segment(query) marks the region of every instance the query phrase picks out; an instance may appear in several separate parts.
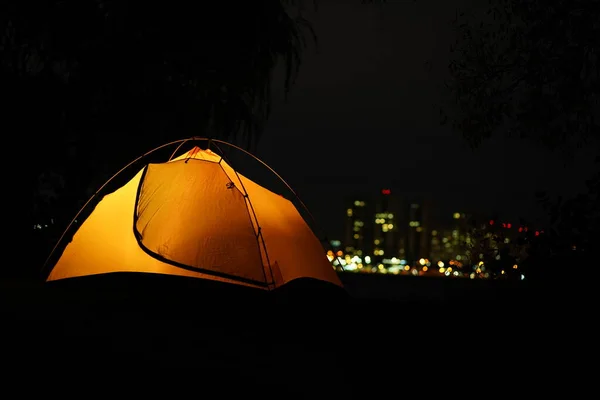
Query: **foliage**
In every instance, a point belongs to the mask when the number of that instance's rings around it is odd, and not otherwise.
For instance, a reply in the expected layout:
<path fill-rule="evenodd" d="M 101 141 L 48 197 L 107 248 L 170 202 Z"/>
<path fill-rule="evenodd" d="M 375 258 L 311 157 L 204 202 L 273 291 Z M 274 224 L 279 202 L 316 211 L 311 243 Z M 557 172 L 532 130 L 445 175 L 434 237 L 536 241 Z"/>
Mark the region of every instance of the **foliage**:
<path fill-rule="evenodd" d="M 587 181 L 588 191 L 565 201 L 561 197 L 554 199 L 542 190 L 536 193 L 539 202 L 551 218 L 549 222 L 544 228 L 525 228 L 529 224 L 521 217 L 518 225 L 499 222 L 496 216 L 487 223 L 478 225 L 476 221 L 471 221 L 466 244 L 466 255 L 470 257 L 469 265 L 476 265 L 481 261 L 488 272 L 497 277 L 503 275 L 508 278 L 520 279 L 522 274 L 533 280 L 561 279 L 571 274 L 572 270 L 591 267 L 595 264 L 593 246 L 600 241 L 600 173 L 596 173 L 593 178 Z M 511 268 L 516 264 L 519 268 Z"/>
<path fill-rule="evenodd" d="M 533 232 L 525 231 L 515 234 L 516 226 L 508 228 L 507 224 L 496 223 L 492 224 L 488 223 L 483 224 L 479 224 L 475 221 L 471 221 L 466 244 L 467 249 L 466 254 L 469 259 L 468 265 L 476 266 L 480 264 L 479 273 L 482 274 L 488 273 L 497 278 L 505 278 L 520 279 L 521 275 L 524 271 L 522 264 L 528 257 L 528 250 Z"/>
<path fill-rule="evenodd" d="M 497 132 L 535 141 L 553 150 L 560 150 L 567 160 L 575 155 L 577 147 L 592 147 L 600 150 L 600 37 L 600 1 L 568 0 L 490 0 L 485 15 L 473 13 L 458 13 L 454 24 L 457 36 L 448 70 L 450 76 L 445 85 L 445 93 L 451 97 L 448 102 L 440 111 L 442 122 L 449 124 L 474 147 Z M 538 198 L 552 220 L 548 234 L 528 240 L 528 259 L 526 263 L 537 277 L 554 275 L 555 267 L 573 264 L 576 257 L 589 265 L 591 243 L 599 238 L 600 224 L 598 216 L 598 173 L 588 183 L 587 192 L 567 201 L 553 199 L 541 192 Z"/>
<path fill-rule="evenodd" d="M 498 131 L 525 138 L 536 140 L 553 149 L 571 150 L 572 145 L 596 144 L 600 136 L 600 72 L 598 63 L 600 54 L 600 1 L 579 0 L 490 0 L 485 15 L 459 13 L 454 24 L 457 36 L 455 45 L 451 47 L 452 58 L 449 68 L 450 77 L 446 83 L 446 93 L 452 96 L 452 101 L 441 110 L 442 121 L 450 124 L 474 146 Z"/>
<path fill-rule="evenodd" d="M 3 22 L 2 55 L 0 61 L 5 79 L 37 80 L 38 89 L 70 91 L 70 95 L 56 112 L 61 116 L 63 130 L 71 129 L 78 114 L 80 119 L 91 119 L 108 129 L 116 124 L 140 131 L 163 131 L 161 136 L 175 135 L 179 137 L 194 134 L 217 136 L 230 139 L 240 133 L 248 140 L 258 138 L 270 110 L 270 94 L 271 73 L 279 57 L 285 59 L 285 91 L 289 91 L 298 70 L 305 41 L 304 28 L 311 30 L 310 23 L 300 15 L 292 17 L 278 0 L 265 0 L 258 3 L 243 3 L 233 8 L 223 2 L 209 2 L 197 10 L 180 2 L 153 4 L 136 0 L 122 1 L 87 0 L 53 1 L 42 3 L 18 0 L 13 2 Z"/>
<path fill-rule="evenodd" d="M 596 172 L 594 176 L 586 181 L 587 191 L 564 201 L 561 197 L 554 199 L 544 192 L 537 192 L 538 199 L 550 216 L 549 236 L 552 240 L 552 246 L 550 250 L 554 253 L 563 254 L 576 252 L 591 255 L 596 243 L 600 240 L 600 172 Z"/>
<path fill-rule="evenodd" d="M 228 2 L 208 2 L 198 5 L 187 2 L 150 3 L 138 1 L 71 0 L 40 2 L 29 0 L 12 0 L 0 18 L 0 81 L 4 103 L 12 106 L 7 114 L 13 117 L 18 133 L 42 149 L 33 159 L 34 203 L 41 207 L 39 179 L 42 175 L 59 174 L 67 184 L 54 188 L 64 198 L 65 190 L 78 199 L 96 175 L 110 175 L 131 159 L 165 141 L 196 135 L 225 138 L 249 148 L 259 138 L 270 112 L 272 71 L 279 60 L 283 60 L 285 69 L 284 91 L 288 93 L 298 72 L 308 33 L 314 36 L 310 22 L 278 0 L 239 3 L 234 8 Z"/>
<path fill-rule="evenodd" d="M 151 3 L 138 0 L 53 0 L 41 2 L 33 0 L 9 0 L 0 14 L 0 83 L 5 117 L 5 126 L 12 126 L 11 135 L 27 146 L 32 146 L 29 167 L 33 189 L 33 224 L 45 228 L 34 233 L 41 240 L 48 240 L 61 231 L 83 203 L 105 180 L 134 158 L 154 147 L 171 140 L 194 136 L 219 137 L 250 149 L 260 137 L 270 112 L 273 71 L 278 62 L 283 62 L 285 95 L 290 91 L 300 67 L 304 50 L 310 37 L 316 39 L 312 27 L 293 4 L 278 0 L 265 0 L 232 4 L 228 2 L 179 2 Z"/>

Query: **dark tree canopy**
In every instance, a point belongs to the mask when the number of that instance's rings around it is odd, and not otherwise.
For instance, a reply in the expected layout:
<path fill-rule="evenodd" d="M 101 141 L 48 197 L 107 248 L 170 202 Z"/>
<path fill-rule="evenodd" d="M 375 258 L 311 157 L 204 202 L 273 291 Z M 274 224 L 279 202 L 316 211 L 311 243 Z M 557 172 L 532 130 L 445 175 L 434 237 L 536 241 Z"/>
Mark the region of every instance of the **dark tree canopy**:
<path fill-rule="evenodd" d="M 42 104 L 29 104 L 28 115 L 38 115 L 43 109 L 49 116 L 46 125 L 71 138 L 97 135 L 109 142 L 108 133 L 117 131 L 152 142 L 200 134 L 232 139 L 242 135 L 246 140 L 258 138 L 269 112 L 271 73 L 278 58 L 283 58 L 286 63 L 286 91 L 290 87 L 298 68 L 304 42 L 303 27 L 309 27 L 308 22 L 300 16 L 292 18 L 279 0 L 243 2 L 234 6 L 226 2 L 171 2 L 153 4 L 137 0 L 117 1 L 81 0 L 40 2 L 23 0 L 14 0 L 4 18 L 1 63 L 4 83 L 13 83 L 21 95 L 26 87 L 30 98 L 36 96 Z"/>
<path fill-rule="evenodd" d="M 60 221 L 63 226 L 74 215 L 81 204 L 109 177 L 134 158 L 156 146 L 169 141 L 194 136 L 203 136 L 227 139 L 248 148 L 259 138 L 270 112 L 272 72 L 279 60 L 285 66 L 284 89 L 287 93 L 294 82 L 308 38 L 314 34 L 309 23 L 292 3 L 278 0 L 264 0 L 248 2 L 188 2 L 178 1 L 154 3 L 137 0 L 66 0 L 60 1 L 10 0 L 0 15 L 0 72 L 1 98 L 11 108 L 5 113 L 13 119 L 11 136 L 22 142 L 18 147 L 36 146 L 29 168 L 32 172 L 34 224 Z"/>
<path fill-rule="evenodd" d="M 457 36 L 456 43 L 452 48 L 452 60 L 449 66 L 450 77 L 446 84 L 447 92 L 453 96 L 449 106 L 442 110 L 443 121 L 448 122 L 474 146 L 499 130 L 514 136 L 536 140 L 553 149 L 572 150 L 574 146 L 597 144 L 600 136 L 600 70 L 598 65 L 600 54 L 600 2 L 585 0 L 490 0 L 488 10 L 482 15 L 459 13 L 455 22 Z"/>
<path fill-rule="evenodd" d="M 567 160 L 575 155 L 578 147 L 592 147 L 600 150 L 600 1 L 570 0 L 490 0 L 486 11 L 480 15 L 457 13 L 455 24 L 457 37 L 449 67 L 450 76 L 445 86 L 450 101 L 441 109 L 442 123 L 448 123 L 474 147 L 495 133 L 506 134 L 535 141 L 551 149 L 561 151 Z M 591 172 L 587 191 L 570 200 L 552 199 L 541 191 L 538 196 L 539 204 L 548 211 L 549 223 L 546 235 L 531 238 L 527 263 L 536 278 L 564 277 L 564 268 L 591 265 L 592 249 L 599 236 L 598 186 L 600 181 L 600 174 Z"/>

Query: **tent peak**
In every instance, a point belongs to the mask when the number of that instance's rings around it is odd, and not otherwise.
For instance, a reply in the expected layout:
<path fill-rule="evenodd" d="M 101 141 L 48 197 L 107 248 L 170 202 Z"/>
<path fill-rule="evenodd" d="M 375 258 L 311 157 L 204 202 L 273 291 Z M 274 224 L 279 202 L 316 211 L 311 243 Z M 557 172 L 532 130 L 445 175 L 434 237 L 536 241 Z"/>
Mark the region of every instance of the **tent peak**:
<path fill-rule="evenodd" d="M 221 162 L 222 156 L 216 153 L 209 149 L 203 149 L 195 145 L 193 148 L 179 156 L 170 160 L 170 162 L 183 160 L 190 159 L 195 159 L 208 161 L 215 162 Z"/>

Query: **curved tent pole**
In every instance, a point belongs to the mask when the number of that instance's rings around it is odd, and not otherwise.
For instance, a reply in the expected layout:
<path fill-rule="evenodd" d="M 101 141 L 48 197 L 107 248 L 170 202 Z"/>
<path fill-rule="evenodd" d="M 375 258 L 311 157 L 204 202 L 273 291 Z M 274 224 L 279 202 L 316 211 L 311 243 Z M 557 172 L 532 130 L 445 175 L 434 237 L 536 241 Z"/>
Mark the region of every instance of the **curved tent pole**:
<path fill-rule="evenodd" d="M 298 201 L 302 207 L 307 213 L 311 219 L 314 225 L 320 229 L 322 234 L 324 231 L 317 222 L 316 219 L 305 204 L 298 195 L 293 189 L 276 171 L 263 161 L 248 151 L 238 146 L 221 140 L 215 139 L 209 139 L 213 142 L 224 144 L 232 147 L 248 155 L 260 163 L 266 168 L 274 174 L 290 191 Z M 201 138 L 193 138 L 193 140 L 205 140 L 207 139 Z M 326 236 L 324 235 L 323 239 L 327 242 L 329 242 Z M 342 269 L 344 269 L 340 261 L 338 260 Z"/>
<path fill-rule="evenodd" d="M 215 140 L 213 139 L 202 137 L 193 137 L 189 138 L 180 140 L 181 142 L 174 151 L 169 158 L 168 161 L 172 161 L 172 160 L 183 145 L 184 145 L 189 141 L 208 141 L 208 142 L 210 148 L 210 142 Z"/>
<path fill-rule="evenodd" d="M 314 216 L 299 196 L 287 182 L 273 168 L 250 152 L 234 144 L 222 140 L 200 137 L 193 137 L 182 141 L 182 142 L 173 153 L 169 159 L 169 162 L 184 144 L 189 141 L 208 141 L 210 147 L 211 142 L 215 143 L 215 146 L 221 153 L 222 159 L 224 155 L 222 150 L 216 145 L 216 143 L 227 145 L 237 150 L 242 152 L 251 157 L 262 165 L 275 175 L 288 189 L 298 201 L 302 207 L 309 216 L 313 224 L 324 234 L 323 230 L 317 222 Z M 344 269 L 339 256 L 336 256 L 341 268 Z M 329 242 L 328 238 L 324 235 L 323 236 L 324 241 Z M 234 167 L 234 171 L 237 176 L 237 171 Z"/>
<path fill-rule="evenodd" d="M 271 280 L 275 286 L 276 285 L 270 261 L 268 254 L 268 250 L 263 237 L 262 233 L 262 229 L 251 200 L 249 195 L 243 183 L 243 182 L 235 168 L 232 168 L 243 190 L 243 194 L 245 198 L 245 203 L 247 200 L 247 207 L 251 220 L 253 216 L 257 229 L 256 236 L 259 247 L 261 243 L 265 253 L 265 261 L 269 269 Z M 216 142 L 214 145 L 221 153 L 221 160 L 224 160 L 229 163 L 224 153 L 220 148 Z M 263 273 L 265 276 L 265 281 L 267 281 L 266 273 L 263 268 Z M 226 172 L 221 165 L 221 167 L 227 176 Z M 209 143 L 213 142 L 215 140 L 211 140 Z"/>
<path fill-rule="evenodd" d="M 65 236 L 79 216 L 92 200 L 96 198 L 99 193 L 115 178 L 119 175 L 125 170 L 140 160 L 159 150 L 172 145 L 179 143 L 181 143 L 179 147 L 184 143 L 191 139 L 181 139 L 174 141 L 170 142 L 157 147 L 149 151 L 138 157 L 122 168 L 105 182 L 89 199 L 80 209 L 75 216 L 70 222 L 56 243 L 49 255 L 46 259 L 42 267 L 42 272 L 44 272 L 46 268 L 48 263 L 54 254 L 59 245 L 63 240 Z"/>
<path fill-rule="evenodd" d="M 276 171 L 258 157 L 246 150 L 238 146 L 228 142 L 217 139 L 211 139 L 203 137 L 190 137 L 192 138 L 181 139 L 170 142 L 157 147 L 149 151 L 138 157 L 122 168 L 105 182 L 88 200 L 80 209 L 75 216 L 70 222 L 49 254 L 42 267 L 42 271 L 44 271 L 48 263 L 54 254 L 59 245 L 63 240 L 65 236 L 79 216 L 92 200 L 96 198 L 99 193 L 114 179 L 124 171 L 137 162 L 146 157 L 159 150 L 178 143 L 179 145 L 168 160 L 170 161 L 182 146 L 189 141 L 206 141 L 219 143 L 230 146 L 248 155 L 257 161 L 275 175 L 290 191 L 310 217 L 313 223 L 317 227 L 323 232 L 312 213 L 294 190 Z M 328 241 L 326 237 L 323 238 Z M 343 268 L 342 264 L 339 265 Z"/>
<path fill-rule="evenodd" d="M 228 145 L 250 156 L 254 159 L 260 163 L 275 175 L 290 191 L 299 202 L 303 208 L 309 215 L 313 223 L 317 224 L 316 220 L 305 204 L 287 182 L 273 169 L 267 164 L 263 161 L 251 153 L 240 147 L 236 145 L 223 141 L 215 139 L 211 141 L 223 144 Z"/>
<path fill-rule="evenodd" d="M 169 160 L 170 161 L 181 147 L 188 141 L 203 141 L 205 140 L 209 142 L 209 147 L 211 142 L 227 145 L 237 150 L 242 152 L 251 157 L 262 165 L 275 175 L 288 189 L 298 201 L 302 207 L 309 216 L 313 224 L 324 234 L 324 231 L 317 222 L 314 216 L 299 196 L 287 182 L 273 168 L 250 152 L 234 144 L 222 140 L 199 137 L 193 137 L 183 141 L 174 152 L 171 156 Z M 344 269 L 339 256 L 336 256 L 341 268 Z M 327 243 L 329 241 L 325 234 L 323 238 Z M 217 146 L 215 147 L 222 153 L 224 152 Z M 234 172 L 238 173 L 234 167 Z M 223 157 L 224 153 L 220 156 Z"/>
<path fill-rule="evenodd" d="M 312 221 L 316 224 L 316 220 L 305 204 L 293 189 L 276 171 L 263 161 L 248 151 L 238 146 L 228 142 L 217 139 L 212 139 L 201 137 L 191 137 L 193 138 L 183 139 L 177 142 L 181 142 L 179 146 L 174 151 L 169 159 L 170 162 L 175 155 L 184 144 L 189 141 L 205 141 L 214 142 L 230 146 L 248 155 L 260 163 L 276 176 L 290 191 L 299 202 L 303 208 L 309 215 Z M 169 144 L 176 143 L 173 142 Z"/>
<path fill-rule="evenodd" d="M 194 140 L 191 138 L 187 138 L 189 139 L 184 139 L 177 147 L 173 152 L 169 158 L 168 161 L 172 161 L 176 154 L 184 144 L 188 142 L 190 140 Z"/>

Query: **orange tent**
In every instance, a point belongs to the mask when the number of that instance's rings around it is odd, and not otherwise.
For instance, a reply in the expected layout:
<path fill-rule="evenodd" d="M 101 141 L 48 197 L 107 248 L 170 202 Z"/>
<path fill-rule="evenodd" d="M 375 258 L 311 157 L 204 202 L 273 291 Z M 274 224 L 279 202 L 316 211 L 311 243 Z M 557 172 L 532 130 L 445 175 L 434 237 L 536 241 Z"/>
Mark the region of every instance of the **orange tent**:
<path fill-rule="evenodd" d="M 301 277 L 314 278 L 342 286 L 320 242 L 292 203 L 285 198 L 268 190 L 238 173 L 216 152 L 195 147 L 188 152 L 165 163 L 148 164 L 127 183 L 116 191 L 105 196 L 81 225 L 50 272 L 47 281 L 53 281 L 67 278 L 115 272 L 134 272 L 176 275 L 235 283 L 269 290 Z"/>

